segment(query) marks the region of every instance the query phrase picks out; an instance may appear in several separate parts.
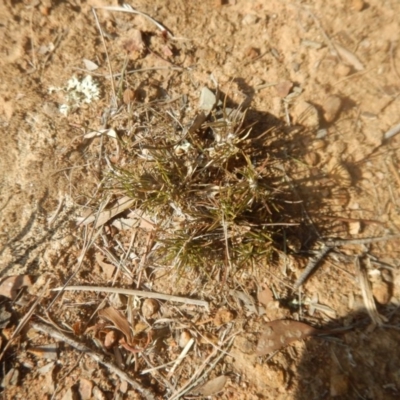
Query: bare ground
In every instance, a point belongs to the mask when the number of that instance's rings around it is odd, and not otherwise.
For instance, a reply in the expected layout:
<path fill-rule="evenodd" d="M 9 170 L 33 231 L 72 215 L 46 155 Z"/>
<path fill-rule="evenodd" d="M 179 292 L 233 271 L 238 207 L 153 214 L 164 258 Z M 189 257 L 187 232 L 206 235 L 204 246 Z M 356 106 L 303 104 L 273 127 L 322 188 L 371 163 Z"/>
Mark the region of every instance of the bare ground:
<path fill-rule="evenodd" d="M 42 296 L 31 320 L 40 323 L 38 317 L 99 353 L 106 353 L 103 342 L 91 332 L 83 332 L 100 321 L 96 309 L 111 305 L 127 314 L 135 330 L 138 349 L 145 346 L 150 328 L 158 335 L 143 352 L 133 353 L 120 345 L 112 346 L 106 357 L 141 386 L 135 387 L 64 340 L 41 333 L 28 323 L 2 356 L 2 396 L 7 399 L 80 398 L 194 398 L 197 392 L 180 394 L 192 377 L 198 386 L 219 376 L 224 380 L 198 390 L 203 397 L 257 399 L 396 399 L 400 391 L 398 304 L 400 300 L 399 238 L 368 244 L 345 244 L 323 260 L 315 274 L 294 294 L 290 291 L 311 256 L 307 244 L 308 232 L 289 232 L 300 241 L 300 247 L 289 252 L 290 243 L 270 265 L 259 265 L 236 274 L 214 273 L 208 281 L 191 269 L 178 275 L 165 267 L 145 272 L 139 268 L 141 260 L 131 257 L 127 271 L 113 274 L 104 263 L 113 264 L 98 248 L 114 249 L 114 235 L 127 250 L 132 236 L 110 230 L 81 259 L 89 231 L 75 224 L 84 204 L 90 204 L 108 166 L 103 155 L 116 156 L 115 143 L 105 138 L 83 139 L 84 134 L 110 126 L 123 133 L 134 124 L 128 110 L 143 110 L 155 100 L 185 98 L 189 107 L 196 108 L 202 87 L 218 85 L 233 104 L 249 106 L 248 119 L 258 133 L 280 125 L 282 154 L 293 162 L 292 177 L 299 198 L 322 236 L 344 239 L 382 237 L 399 234 L 399 165 L 398 136 L 384 140 L 385 133 L 399 123 L 400 52 L 398 48 L 400 4 L 396 1 L 302 2 L 271 1 L 137 2 L 133 6 L 157 19 L 175 35 L 170 38 L 142 16 L 97 10 L 108 53 L 107 57 L 91 7 L 110 4 L 100 1 L 4 1 L 0 6 L 1 62 L 0 77 L 1 277 L 30 275 L 35 284 L 14 302 L 3 296 L 1 347 L 2 351 L 37 295 Z M 273 355 L 257 355 L 255 348 L 266 322 L 281 319 L 298 320 L 319 328 L 351 327 L 341 334 L 296 341 Z M 74 274 L 71 284 L 111 286 L 145 290 L 208 301 L 210 308 L 160 300 L 154 315 L 144 309 L 144 299 L 93 292 L 65 292 L 45 311 L 56 295 L 47 289 L 63 285 Z M 63 86 L 74 75 L 80 78 L 91 74 L 101 89 L 100 98 L 63 116 L 59 110 L 66 94 L 48 89 Z M 123 111 L 111 114 L 113 91 L 108 74 L 125 72 L 123 63 L 127 62 L 123 88 L 131 88 L 136 97 L 119 104 Z M 366 274 L 379 312 L 385 323 L 373 324 L 363 301 L 357 258 Z M 194 340 L 183 361 L 171 372 L 172 366 L 189 340 Z M 57 343 L 55 359 L 38 346 Z M 264 288 L 272 289 L 273 299 L 263 303 L 260 295 Z M 99 68 L 90 72 L 82 59 L 93 61 Z M 288 125 L 304 128 L 291 130 Z M 139 31 L 144 41 L 137 41 Z"/>

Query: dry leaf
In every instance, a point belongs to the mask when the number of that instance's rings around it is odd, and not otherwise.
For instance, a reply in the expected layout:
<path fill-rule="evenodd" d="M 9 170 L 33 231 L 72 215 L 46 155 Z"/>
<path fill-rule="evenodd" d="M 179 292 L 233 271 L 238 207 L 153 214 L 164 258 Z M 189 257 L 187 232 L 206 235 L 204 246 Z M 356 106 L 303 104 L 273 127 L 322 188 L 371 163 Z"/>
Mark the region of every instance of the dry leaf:
<path fill-rule="evenodd" d="M 139 210 L 133 210 L 133 211 L 129 213 L 128 217 L 136 220 L 137 227 L 141 228 L 147 231 L 153 231 L 155 228 L 156 224 L 153 222 L 151 216 Z"/>
<path fill-rule="evenodd" d="M 107 278 L 107 279 L 111 279 L 114 274 L 116 268 L 114 265 L 107 263 L 103 261 L 103 257 L 101 254 L 97 253 L 96 252 L 95 259 L 96 257 L 96 262 L 99 264 Z"/>
<path fill-rule="evenodd" d="M 257 307 L 253 298 L 245 293 L 241 291 L 235 290 L 231 290 L 230 293 L 232 296 L 242 301 L 247 309 L 252 313 L 259 314 L 259 311 Z"/>
<path fill-rule="evenodd" d="M 143 316 L 147 319 L 153 317 L 155 313 L 159 310 L 159 305 L 158 301 L 154 299 L 148 298 L 143 301 L 142 308 L 141 308 Z"/>
<path fill-rule="evenodd" d="M 0 286 L 0 295 L 7 297 L 13 300 L 16 298 L 17 294 L 21 287 L 28 286 L 28 287 L 32 285 L 32 282 L 29 275 L 18 275 L 6 277 L 1 281 Z"/>
<path fill-rule="evenodd" d="M 20 373 L 18 369 L 16 368 L 11 368 L 5 375 L 0 384 L 1 388 L 5 388 L 6 389 L 12 386 L 17 386 L 20 379 Z"/>
<path fill-rule="evenodd" d="M 84 137 L 85 139 L 89 139 L 100 136 L 105 135 L 115 139 L 119 139 L 118 138 L 116 131 L 113 129 L 99 129 L 101 130 L 92 131 L 85 134 Z"/>
<path fill-rule="evenodd" d="M 275 89 L 279 97 L 284 98 L 289 94 L 293 86 L 293 83 L 290 81 L 282 81 L 284 82 L 279 82 L 276 86 L 275 84 Z"/>
<path fill-rule="evenodd" d="M 386 317 L 382 315 L 378 312 L 374 298 L 366 269 L 361 265 L 357 257 L 356 263 L 358 278 L 362 293 L 364 304 L 365 307 L 374 325 L 382 326 L 387 321 Z"/>
<path fill-rule="evenodd" d="M 96 221 L 95 228 L 98 228 L 103 225 L 111 219 L 117 215 L 121 213 L 126 210 L 134 204 L 135 200 L 127 196 L 123 196 L 125 197 L 120 198 L 114 206 L 109 209 L 105 210 L 101 212 L 97 215 L 97 213 L 93 213 L 86 217 L 82 218 L 78 218 L 78 224 L 87 225 L 92 222 Z"/>
<path fill-rule="evenodd" d="M 83 332 L 83 326 L 82 321 L 77 320 L 72 326 L 73 331 L 75 335 L 81 335 Z"/>
<path fill-rule="evenodd" d="M 195 390 L 195 392 L 200 394 L 204 396 L 210 396 L 215 394 L 221 391 L 224 387 L 228 380 L 227 376 L 222 375 L 218 377 L 208 381 L 203 385 Z"/>
<path fill-rule="evenodd" d="M 281 349 L 295 341 L 303 339 L 309 336 L 315 335 L 322 332 L 311 326 L 301 322 L 289 320 L 275 320 L 266 324 L 257 344 L 256 353 L 259 357 Z"/>
<path fill-rule="evenodd" d="M 149 232 L 155 230 L 156 224 L 152 222 L 151 217 L 141 211 L 139 216 L 139 211 L 134 210 L 128 214 L 128 218 L 121 218 L 115 219 L 111 224 L 119 230 L 127 230 L 133 228 L 138 228 L 143 229 Z"/>
<path fill-rule="evenodd" d="M 108 321 L 113 323 L 116 328 L 123 333 L 126 338 L 127 343 L 130 345 L 133 343 L 133 336 L 130 325 L 128 321 L 124 315 L 119 311 L 112 307 L 109 307 L 99 311 L 99 316 L 104 319 Z"/>
<path fill-rule="evenodd" d="M 355 70 L 360 71 L 364 70 L 364 67 L 360 60 L 351 52 L 345 48 L 340 45 L 335 43 L 334 46 L 336 50 L 339 55 L 343 60 L 343 61 L 352 66 Z"/>

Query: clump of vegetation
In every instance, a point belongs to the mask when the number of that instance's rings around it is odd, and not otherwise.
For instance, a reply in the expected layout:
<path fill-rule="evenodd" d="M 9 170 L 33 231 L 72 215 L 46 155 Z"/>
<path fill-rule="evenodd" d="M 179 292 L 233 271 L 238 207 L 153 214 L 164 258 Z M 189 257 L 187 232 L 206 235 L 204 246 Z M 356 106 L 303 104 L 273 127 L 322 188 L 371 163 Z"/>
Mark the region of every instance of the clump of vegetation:
<path fill-rule="evenodd" d="M 114 166 L 106 182 L 108 192 L 127 195 L 134 200 L 132 209 L 154 222 L 154 245 L 149 255 L 157 263 L 181 268 L 199 269 L 208 273 L 212 268 L 228 266 L 236 270 L 253 264 L 262 259 L 270 259 L 282 237 L 282 231 L 288 223 L 283 203 L 286 196 L 282 170 L 278 168 L 267 145 L 269 132 L 256 135 L 250 126 L 246 126 L 246 112 L 239 107 L 229 109 L 224 102 L 217 102 L 209 112 L 200 111 L 189 119 L 181 110 L 147 107 L 145 112 L 137 113 L 135 123 L 131 126 L 130 136 L 133 140 L 125 143 L 123 161 Z"/>

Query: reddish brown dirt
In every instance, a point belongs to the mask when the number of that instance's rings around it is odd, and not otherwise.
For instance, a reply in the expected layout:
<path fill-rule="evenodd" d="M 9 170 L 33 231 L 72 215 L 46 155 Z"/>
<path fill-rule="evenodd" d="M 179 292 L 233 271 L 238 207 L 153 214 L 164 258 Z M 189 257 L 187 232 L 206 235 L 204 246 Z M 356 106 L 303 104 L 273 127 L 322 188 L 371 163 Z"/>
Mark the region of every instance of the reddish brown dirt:
<path fill-rule="evenodd" d="M 287 126 L 289 122 L 308 127 L 295 135 L 296 140 L 283 142 L 289 156 L 312 176 L 328 176 L 302 186 L 299 195 L 316 216 L 314 196 L 330 206 L 323 225 L 323 235 L 343 238 L 378 237 L 399 234 L 400 184 L 398 135 L 383 142 L 384 133 L 400 122 L 400 50 L 398 46 L 400 5 L 399 1 L 323 1 L 305 2 L 241 0 L 190 2 L 182 0 L 138 0 L 134 6 L 158 20 L 177 38 L 166 42 L 155 26 L 141 16 L 98 10 L 113 73 L 121 72 L 128 58 L 127 71 L 139 69 L 125 80 L 142 96 L 133 106 L 151 101 L 160 90 L 172 97 L 187 95 L 190 104 L 197 104 L 201 87 L 214 87 L 215 80 L 233 103 L 249 106 L 249 118 L 256 121 L 261 132 L 278 121 Z M 203 341 L 199 332 L 219 346 L 231 333 L 235 338 L 232 346 L 200 383 L 223 374 L 229 378 L 215 399 L 395 399 L 400 397 L 398 305 L 400 301 L 399 239 L 364 245 L 344 245 L 341 250 L 348 258 L 327 258 L 303 287 L 302 306 L 284 303 L 286 286 L 291 287 L 309 258 L 295 253 L 284 258 L 268 272 L 257 268 L 230 279 L 222 289 L 213 282 L 200 282 L 192 271 L 178 280 L 159 270 L 151 283 L 154 291 L 209 300 L 212 313 L 193 306 L 161 307 L 157 319 L 170 319 L 170 332 L 163 346 L 166 356 L 148 352 L 149 365 L 176 358 L 181 351 L 179 341 L 185 331 L 195 338 L 195 344 L 168 387 L 164 382 L 169 370 L 144 374 L 127 365 L 126 371 L 157 393 L 157 398 L 169 398 L 196 371 L 215 348 Z M 89 143 L 82 140 L 82 134 L 102 128 L 102 119 L 112 99 L 107 58 L 91 7 L 109 5 L 106 1 L 5 0 L 0 6 L 0 277 L 28 274 L 39 280 L 30 293 L 38 294 L 46 281 L 52 287 L 64 284 L 76 268 L 82 248 L 82 232 L 76 226 L 76 217 L 99 181 L 99 138 Z M 16 370 L 19 375 L 13 382 L 3 381 L 3 395 L 5 399 L 141 398 L 131 387 L 86 356 L 60 342 L 60 356 L 48 372 L 41 368 L 50 362 L 29 349 L 56 341 L 31 329 L 20 335 L 3 357 L 0 376 Z M 272 357 L 257 357 L 253 351 L 264 322 L 282 318 L 297 319 L 319 327 L 355 326 L 351 331 L 338 335 L 295 342 Z M 100 66 L 91 73 L 101 87 L 101 98 L 64 116 L 58 110 L 65 98 L 61 92 L 50 93 L 49 87 L 63 87 L 72 76 L 86 77 L 84 58 Z M 54 309 L 55 323 L 68 332 L 76 321 L 89 318 L 103 296 L 70 292 Z M 373 327 L 365 311 L 354 259 L 358 255 L 364 263 L 380 313 L 388 320 L 382 328 Z M 78 283 L 110 285 L 109 279 L 92 254 L 85 259 L 83 272 L 78 276 Z M 257 293 L 266 286 L 274 290 L 275 299 L 262 314 L 243 302 L 233 290 L 246 293 L 257 303 Z M 3 297 L 2 308 L 12 310 L 13 320 L 2 328 L 1 349 L 27 309 L 27 304 L 12 305 Z M 285 82 L 291 82 L 298 94 L 285 103 Z M 136 30 L 143 32 L 145 48 L 136 51 Z M 131 121 L 115 118 L 112 123 L 125 127 Z M 342 100 L 336 114 L 331 95 Z M 301 115 L 307 107 L 320 117 Z M 85 385 L 94 386 L 87 398 L 84 392 Z M 46 304 L 55 295 L 45 292 Z M 52 219 L 62 198 L 62 205 L 56 217 Z M 120 284 L 131 285 L 132 281 L 121 279 Z M 346 170 L 333 169 L 340 163 Z M 76 334 L 77 340 L 88 340 Z"/>

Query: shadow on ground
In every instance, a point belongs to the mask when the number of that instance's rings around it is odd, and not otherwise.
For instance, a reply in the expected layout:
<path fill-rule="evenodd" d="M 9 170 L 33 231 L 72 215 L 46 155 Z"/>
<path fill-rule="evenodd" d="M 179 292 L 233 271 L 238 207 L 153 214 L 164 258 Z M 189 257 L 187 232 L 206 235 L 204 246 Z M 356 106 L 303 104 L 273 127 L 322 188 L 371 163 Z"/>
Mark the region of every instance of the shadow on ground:
<path fill-rule="evenodd" d="M 400 313 L 397 307 L 389 305 L 384 312 L 389 320 L 386 327 L 372 327 L 370 319 L 364 310 L 336 321 L 324 328 L 355 326 L 351 330 L 335 336 L 319 337 L 313 337 L 306 342 L 306 348 L 296 373 L 298 381 L 295 399 L 300 400 L 308 399 L 312 400 L 323 399 L 345 399 L 392 400 L 400 398 L 400 328 L 398 324 L 400 320 Z"/>

